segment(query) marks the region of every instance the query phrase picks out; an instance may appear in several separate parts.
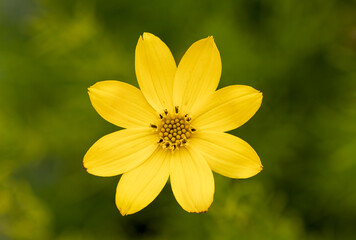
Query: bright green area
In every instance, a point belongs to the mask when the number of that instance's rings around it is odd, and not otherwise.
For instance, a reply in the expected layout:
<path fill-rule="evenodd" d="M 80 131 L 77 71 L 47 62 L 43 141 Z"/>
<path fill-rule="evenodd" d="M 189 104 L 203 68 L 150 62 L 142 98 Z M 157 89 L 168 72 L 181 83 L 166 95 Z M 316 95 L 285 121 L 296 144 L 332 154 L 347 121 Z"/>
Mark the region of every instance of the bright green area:
<path fill-rule="evenodd" d="M 56 0 L 1 0 L 0 5 L 0 239 L 70 240 L 113 239 L 274 239 L 356 239 L 356 78 L 356 2 L 351 0 L 326 0 L 308 1 L 288 0 L 168 1 L 158 0 L 144 1 Z M 122 217 L 117 210 L 114 201 L 115 190 L 119 177 L 103 178 L 93 176 L 82 170 L 82 158 L 89 147 L 100 137 L 118 129 L 99 116 L 91 106 L 86 89 L 97 81 L 115 79 L 137 85 L 134 70 L 134 51 L 139 35 L 146 31 L 153 33 L 161 38 L 171 48 L 177 63 L 191 43 L 213 34 L 222 57 L 223 71 L 220 87 L 233 84 L 246 84 L 262 91 L 264 95 L 262 107 L 248 123 L 233 132 L 251 144 L 260 156 L 265 170 L 249 180 L 235 180 L 215 175 L 216 187 L 215 200 L 206 214 L 189 214 L 183 211 L 174 199 L 169 184 L 154 202 L 142 211 L 132 216 Z"/>

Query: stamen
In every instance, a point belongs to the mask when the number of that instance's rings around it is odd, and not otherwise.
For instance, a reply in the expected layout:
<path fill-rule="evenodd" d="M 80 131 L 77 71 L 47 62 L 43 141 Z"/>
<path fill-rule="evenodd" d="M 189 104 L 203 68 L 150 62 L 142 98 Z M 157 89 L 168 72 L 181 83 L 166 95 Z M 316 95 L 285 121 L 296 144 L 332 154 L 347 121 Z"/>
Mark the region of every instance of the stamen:
<path fill-rule="evenodd" d="M 189 139 L 192 135 L 192 134 L 196 129 L 191 126 L 191 117 L 187 114 L 183 115 L 179 114 L 179 108 L 180 107 L 176 106 L 174 115 L 168 113 L 167 109 L 164 110 L 164 115 L 160 114 L 161 120 L 157 125 L 151 123 L 151 127 L 159 129 L 158 130 L 159 139 L 158 144 L 160 145 L 165 149 L 169 149 L 173 151 L 178 149 L 184 146 L 188 143 Z"/>

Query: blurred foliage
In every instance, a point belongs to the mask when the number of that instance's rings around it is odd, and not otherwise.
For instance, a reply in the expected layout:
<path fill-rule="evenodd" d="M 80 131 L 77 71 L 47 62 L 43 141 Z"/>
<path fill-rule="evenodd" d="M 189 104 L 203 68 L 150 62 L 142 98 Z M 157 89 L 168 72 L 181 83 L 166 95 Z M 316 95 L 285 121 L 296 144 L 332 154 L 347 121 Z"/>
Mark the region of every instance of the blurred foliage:
<path fill-rule="evenodd" d="M 56 239 L 60 240 L 99 239 L 301 239 L 356 239 L 356 192 L 353 184 L 356 180 L 356 80 L 356 0 L 317 0 L 307 1 L 287 0 L 167 1 L 159 0 L 143 1 L 55 0 L 1 0 L 0 6 L 0 239 Z M 232 132 L 249 142 L 259 154 L 264 165 L 264 171 L 249 180 L 233 180 L 217 175 L 215 200 L 206 214 L 189 214 L 183 211 L 175 201 L 169 183 L 156 200 L 142 211 L 131 216 L 122 217 L 117 210 L 114 201 L 115 187 L 120 177 L 100 178 L 87 174 L 82 168 L 82 158 L 88 148 L 100 137 L 117 129 L 102 119 L 91 106 L 85 89 L 97 81 L 115 79 L 137 85 L 134 70 L 134 51 L 139 35 L 147 30 L 162 38 L 172 50 L 177 63 L 192 42 L 213 34 L 222 56 L 223 72 L 220 87 L 232 84 L 247 84 L 264 92 L 264 100 L 261 109 L 247 124 Z"/>

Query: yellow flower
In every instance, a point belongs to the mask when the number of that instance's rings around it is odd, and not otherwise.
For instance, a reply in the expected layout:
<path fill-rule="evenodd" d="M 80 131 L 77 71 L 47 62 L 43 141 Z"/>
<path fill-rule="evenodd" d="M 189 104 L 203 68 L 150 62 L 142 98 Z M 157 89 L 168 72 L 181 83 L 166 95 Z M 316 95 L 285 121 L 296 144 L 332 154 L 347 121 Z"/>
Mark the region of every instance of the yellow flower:
<path fill-rule="evenodd" d="M 92 105 L 101 116 L 109 122 L 125 129 L 107 135 L 98 140 L 88 151 L 84 157 L 83 165 L 89 173 L 99 176 L 112 176 L 123 174 L 118 184 L 116 192 L 116 204 L 122 215 L 132 214 L 141 210 L 154 200 L 163 188 L 169 178 L 174 196 L 183 209 L 189 212 L 206 212 L 213 201 L 214 189 L 214 180 L 212 171 L 231 178 L 247 178 L 255 175 L 263 169 L 259 157 L 250 145 L 241 139 L 225 132 L 241 126 L 252 117 L 261 105 L 262 93 L 249 86 L 235 85 L 216 90 L 221 74 L 221 61 L 219 52 L 212 37 L 205 38 L 194 43 L 187 51 L 177 67 L 169 48 L 157 37 L 149 33 L 145 33 L 138 40 L 135 55 L 135 68 L 137 78 L 141 91 L 133 86 L 119 81 L 105 81 L 99 82 L 89 88 L 89 94 Z"/>

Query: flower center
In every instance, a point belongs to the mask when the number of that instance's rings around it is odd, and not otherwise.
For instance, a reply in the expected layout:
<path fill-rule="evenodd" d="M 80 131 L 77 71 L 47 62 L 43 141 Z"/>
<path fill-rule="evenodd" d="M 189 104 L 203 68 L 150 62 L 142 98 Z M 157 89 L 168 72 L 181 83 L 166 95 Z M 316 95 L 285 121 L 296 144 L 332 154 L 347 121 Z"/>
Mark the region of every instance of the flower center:
<path fill-rule="evenodd" d="M 170 114 L 166 109 L 163 114 L 158 115 L 161 119 L 158 125 L 151 124 L 151 127 L 156 129 L 159 137 L 158 143 L 165 149 L 175 150 L 186 145 L 188 143 L 188 139 L 192 136 L 191 135 L 197 130 L 191 126 L 191 117 L 188 116 L 188 114 L 183 115 L 179 113 L 177 106 L 174 114 Z"/>

